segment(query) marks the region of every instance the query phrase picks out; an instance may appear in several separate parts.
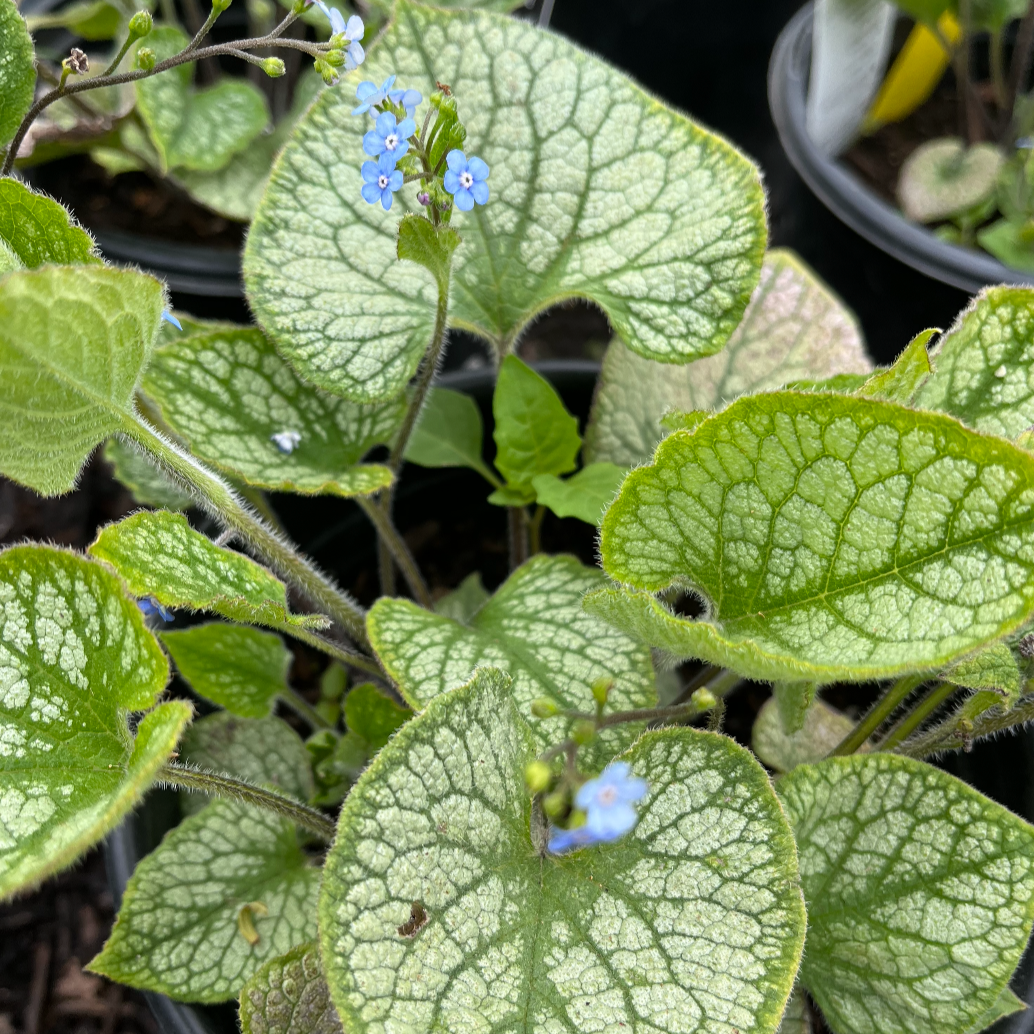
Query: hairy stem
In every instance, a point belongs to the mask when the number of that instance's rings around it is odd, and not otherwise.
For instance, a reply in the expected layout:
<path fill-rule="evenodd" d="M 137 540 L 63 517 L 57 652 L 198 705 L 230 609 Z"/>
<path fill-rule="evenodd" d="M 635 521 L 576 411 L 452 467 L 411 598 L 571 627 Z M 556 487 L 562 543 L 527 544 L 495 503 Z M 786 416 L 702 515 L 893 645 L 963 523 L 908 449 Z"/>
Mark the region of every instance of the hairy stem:
<path fill-rule="evenodd" d="M 365 629 L 365 613 L 362 608 L 245 504 L 225 481 L 152 427 L 137 413 L 136 420 L 128 421 L 124 431 L 180 482 L 186 485 L 205 508 L 225 526 L 237 532 L 248 545 L 317 607 L 339 623 L 362 645 L 368 645 Z"/>
<path fill-rule="evenodd" d="M 529 552 L 527 515 L 523 506 L 512 506 L 507 508 L 508 520 L 509 570 L 512 572 L 522 565 L 528 558 Z"/>
<path fill-rule="evenodd" d="M 884 751 L 894 750 L 899 744 L 903 742 L 956 691 L 957 687 L 950 683 L 940 682 L 934 684 L 919 703 L 896 724 L 879 744 L 878 749 Z"/>
<path fill-rule="evenodd" d="M 387 682 L 391 681 L 376 660 L 351 650 L 308 629 L 291 623 L 284 623 L 278 630 L 309 645 L 347 666 L 361 670 Z"/>
<path fill-rule="evenodd" d="M 306 721 L 315 730 L 330 729 L 334 727 L 310 704 L 296 691 L 288 686 L 287 691 L 283 691 L 278 695 L 281 702 Z"/>
<path fill-rule="evenodd" d="M 257 786 L 240 779 L 194 768 L 175 762 L 169 762 L 159 770 L 156 781 L 161 784 L 257 806 L 280 815 L 317 836 L 326 843 L 332 843 L 335 833 L 335 823 L 320 812 L 291 798 Z"/>
<path fill-rule="evenodd" d="M 852 754 L 859 749 L 909 695 L 925 681 L 925 676 L 908 675 L 893 683 L 889 688 L 845 739 L 831 752 L 831 756 L 843 756 Z"/>
<path fill-rule="evenodd" d="M 375 501 L 359 496 L 356 501 L 370 519 L 377 531 L 380 540 L 390 551 L 394 561 L 398 566 L 418 603 L 427 609 L 433 609 L 433 600 L 413 555 L 383 508 Z"/>
<path fill-rule="evenodd" d="M 1004 731 L 1024 725 L 1034 720 L 1034 695 L 1021 699 L 1010 711 L 998 710 L 982 714 L 972 724 L 972 728 L 963 735 L 958 730 L 959 714 L 954 714 L 928 732 L 912 738 L 897 747 L 895 752 L 914 758 L 921 759 L 944 751 L 963 749 L 980 739 Z"/>
<path fill-rule="evenodd" d="M 541 552 L 541 528 L 545 513 L 545 506 L 538 505 L 532 517 L 528 523 L 529 535 L 529 555 L 535 555 Z"/>

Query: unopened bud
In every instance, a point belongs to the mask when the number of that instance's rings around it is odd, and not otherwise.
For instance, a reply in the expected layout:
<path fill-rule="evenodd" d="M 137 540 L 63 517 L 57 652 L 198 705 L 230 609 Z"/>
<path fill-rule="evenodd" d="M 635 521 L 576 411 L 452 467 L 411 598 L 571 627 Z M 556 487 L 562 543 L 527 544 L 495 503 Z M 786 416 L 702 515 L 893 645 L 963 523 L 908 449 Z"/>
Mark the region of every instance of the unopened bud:
<path fill-rule="evenodd" d="M 222 13 L 231 6 L 232 0 L 213 0 L 212 5 L 212 11 L 217 15 Z"/>
<path fill-rule="evenodd" d="M 552 780 L 552 774 L 549 765 L 542 761 L 537 760 L 528 764 L 525 769 L 525 783 L 530 793 L 535 794 L 544 792 L 549 786 Z"/>
<path fill-rule="evenodd" d="M 141 10 L 134 14 L 128 24 L 129 39 L 134 40 L 147 36 L 152 31 L 153 25 L 153 21 L 151 13 L 145 10 Z"/>
<path fill-rule="evenodd" d="M 542 802 L 543 811 L 550 820 L 556 820 L 563 817 L 569 809 L 569 801 L 567 795 L 562 791 L 557 791 L 547 795 Z"/>
<path fill-rule="evenodd" d="M 717 706 L 718 701 L 714 694 L 705 687 L 701 687 L 694 691 L 691 697 L 691 701 L 700 712 L 711 710 Z"/>
<path fill-rule="evenodd" d="M 426 192 L 420 192 L 417 196 L 417 200 L 422 206 L 426 206 L 430 205 L 431 201 L 430 194 Z"/>
<path fill-rule="evenodd" d="M 533 716 L 540 718 L 545 718 L 552 717 L 558 714 L 559 710 L 555 702 L 547 698 L 539 698 L 531 702 L 531 712 Z"/>
<path fill-rule="evenodd" d="M 339 77 L 333 67 L 325 61 L 322 57 L 317 57 L 314 62 L 315 71 L 321 76 L 325 84 L 329 86 L 334 86 L 339 81 Z"/>
<path fill-rule="evenodd" d="M 155 67 L 156 61 L 156 56 L 154 51 L 149 48 L 142 48 L 137 52 L 136 59 L 136 67 L 145 71 L 151 71 Z"/>
<path fill-rule="evenodd" d="M 302 15 L 311 5 L 312 7 L 313 0 L 295 0 L 295 1 L 292 7 L 292 12 L 296 15 Z"/>
<path fill-rule="evenodd" d="M 332 49 L 325 52 L 323 56 L 327 64 L 334 68 L 341 67 L 345 62 L 345 52 L 339 49 Z"/>
<path fill-rule="evenodd" d="M 595 738 L 596 732 L 595 722 L 589 719 L 580 719 L 573 724 L 571 730 L 571 738 L 577 745 L 584 745 L 589 743 Z"/>
<path fill-rule="evenodd" d="M 261 68 L 270 78 L 277 78 L 283 76 L 286 72 L 286 67 L 284 61 L 276 57 L 270 57 L 263 60 Z"/>
<path fill-rule="evenodd" d="M 81 75 L 87 74 L 89 70 L 89 61 L 87 56 L 80 48 L 72 48 L 68 57 L 62 63 L 64 68 L 68 69 L 72 74 Z"/>
<path fill-rule="evenodd" d="M 608 678 L 601 678 L 592 683 L 591 690 L 594 699 L 601 708 L 605 706 L 608 698 L 609 692 L 613 684 L 613 680 Z"/>

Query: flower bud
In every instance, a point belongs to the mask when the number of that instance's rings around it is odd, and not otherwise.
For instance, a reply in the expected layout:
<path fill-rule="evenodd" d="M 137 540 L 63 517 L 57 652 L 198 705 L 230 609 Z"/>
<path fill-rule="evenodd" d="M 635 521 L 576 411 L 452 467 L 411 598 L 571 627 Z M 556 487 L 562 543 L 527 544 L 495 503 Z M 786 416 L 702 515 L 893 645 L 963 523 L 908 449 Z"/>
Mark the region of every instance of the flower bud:
<path fill-rule="evenodd" d="M 563 817 L 569 809 L 569 800 L 567 794 L 563 791 L 558 790 L 547 795 L 542 802 L 543 811 L 550 820 L 556 820 Z"/>
<path fill-rule="evenodd" d="M 613 685 L 613 680 L 608 678 L 601 678 L 592 683 L 591 690 L 594 699 L 601 709 L 605 706 L 608 698 L 609 692 Z"/>
<path fill-rule="evenodd" d="M 232 0 L 213 0 L 212 5 L 212 11 L 217 15 L 222 13 L 231 6 Z"/>
<path fill-rule="evenodd" d="M 571 734 L 571 738 L 576 744 L 581 745 L 587 744 L 593 740 L 596 734 L 596 730 L 595 723 L 589 719 L 581 719 L 572 724 Z"/>
<path fill-rule="evenodd" d="M 311 5 L 312 7 L 313 0 L 295 0 L 295 1 L 292 7 L 292 12 L 296 15 L 302 15 Z"/>
<path fill-rule="evenodd" d="M 525 781 L 528 791 L 533 794 L 541 793 L 548 789 L 552 780 L 552 774 L 549 765 L 539 759 L 528 764 L 525 769 Z"/>
<path fill-rule="evenodd" d="M 264 59 L 261 67 L 268 77 L 275 78 L 282 76 L 286 73 L 286 67 L 284 61 L 276 57 L 270 57 Z"/>
<path fill-rule="evenodd" d="M 700 712 L 710 710 L 717 706 L 718 701 L 714 694 L 705 687 L 701 687 L 694 691 L 691 697 L 691 701 Z"/>
<path fill-rule="evenodd" d="M 417 196 L 418 202 L 423 206 L 428 206 L 431 202 L 431 198 L 429 193 L 425 192 L 420 192 Z"/>
<path fill-rule="evenodd" d="M 329 86 L 334 86 L 339 81 L 339 77 L 333 67 L 321 57 L 317 57 L 314 62 L 314 69 L 322 78 L 325 84 Z"/>
<path fill-rule="evenodd" d="M 137 52 L 136 59 L 136 67 L 145 71 L 151 71 L 155 67 L 156 61 L 156 56 L 154 51 L 149 48 L 142 48 Z"/>
<path fill-rule="evenodd" d="M 331 49 L 324 53 L 323 58 L 327 64 L 334 68 L 341 67 L 345 62 L 345 55 L 343 51 L 339 49 Z"/>
<path fill-rule="evenodd" d="M 552 717 L 558 714 L 559 710 L 555 702 L 547 698 L 539 698 L 531 702 L 531 712 L 533 716 L 540 718 L 545 718 Z"/>
<path fill-rule="evenodd" d="M 140 10 L 129 21 L 128 26 L 129 40 L 135 40 L 146 36 L 152 31 L 153 25 L 153 21 L 151 13 L 145 10 Z"/>

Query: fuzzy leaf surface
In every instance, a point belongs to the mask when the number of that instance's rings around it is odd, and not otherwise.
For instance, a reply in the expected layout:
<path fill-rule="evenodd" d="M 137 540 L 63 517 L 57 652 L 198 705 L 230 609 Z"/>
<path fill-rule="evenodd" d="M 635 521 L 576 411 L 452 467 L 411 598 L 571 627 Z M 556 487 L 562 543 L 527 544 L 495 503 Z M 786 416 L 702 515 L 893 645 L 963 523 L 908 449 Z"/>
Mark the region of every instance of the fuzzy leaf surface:
<path fill-rule="evenodd" d="M 68 210 L 57 202 L 14 179 L 1 179 L 0 184 L 0 240 L 13 254 L 18 267 L 35 268 L 44 264 L 72 265 L 83 263 L 100 264 L 93 241 L 88 233 L 74 223 Z"/>
<path fill-rule="evenodd" d="M 130 878 L 114 928 L 101 953 L 86 968 L 129 986 L 160 992 L 178 1000 L 215 1003 L 235 998 L 243 985 L 264 962 L 316 937 L 315 911 L 321 871 L 310 865 L 291 822 L 255 807 L 218 799 L 168 832 L 159 846 L 139 863 Z M 242 933 L 237 920 L 242 907 L 260 902 L 266 911 L 250 910 L 259 938 L 252 946 Z"/>
<path fill-rule="evenodd" d="M 927 346 L 930 340 L 939 331 L 929 328 L 917 335 L 889 368 L 877 370 L 856 392 L 859 396 L 877 398 L 908 405 L 916 393 L 932 372 Z"/>
<path fill-rule="evenodd" d="M 412 716 L 412 712 L 387 696 L 372 683 L 365 683 L 351 689 L 345 698 L 344 715 L 347 729 L 362 737 L 374 752 L 381 749 L 385 745 L 392 734 Z"/>
<path fill-rule="evenodd" d="M 390 74 L 429 97 L 437 79 L 450 85 L 462 108 L 467 154 L 481 156 L 491 168 L 489 204 L 452 222 L 464 238 L 453 259 L 450 323 L 490 339 L 504 355 L 529 319 L 567 297 L 585 297 L 600 305 L 623 340 L 642 354 L 675 364 L 718 351 L 740 320 L 758 277 L 766 237 L 761 189 L 755 167 L 728 145 L 646 94 L 622 74 L 561 38 L 518 20 L 485 13 L 441 11 L 400 0 L 394 18 L 361 69 L 337 90 L 327 90 L 301 121 L 278 161 L 248 238 L 244 261 L 246 289 L 257 320 L 306 380 L 359 401 L 395 397 L 414 373 L 431 337 L 438 290 L 431 272 L 395 257 L 399 212 L 421 212 L 415 185 L 399 191 L 391 213 L 367 204 L 360 196 L 362 138 L 369 120 L 350 116 L 358 79 L 380 82 Z"/>
<path fill-rule="evenodd" d="M 0 472 L 46 496 L 70 491 L 86 458 L 98 443 L 125 425 L 134 410 L 133 394 L 152 349 L 164 304 L 162 286 L 151 277 L 135 272 L 89 265 L 14 271 L 0 282 L 0 418 L 6 430 L 0 439 Z"/>
<path fill-rule="evenodd" d="M 530 836 L 531 802 L 523 784 L 523 770 L 535 754 L 502 672 L 482 668 L 468 686 L 437 698 L 393 738 L 359 780 L 343 805 L 336 841 L 328 855 L 319 906 L 322 957 L 332 997 L 348 1030 L 368 1034 L 397 1030 L 465 1034 L 649 1030 L 773 1032 L 779 1022 L 801 951 L 805 926 L 793 841 L 764 771 L 749 754 L 726 737 L 685 729 L 646 734 L 623 757 L 650 788 L 635 831 L 616 843 L 560 857 L 537 855 Z M 406 936 L 417 902 L 426 922 Z"/>
<path fill-rule="evenodd" d="M 847 1034 L 962 1034 L 997 1003 L 1025 949 L 1034 919 L 1034 828 L 947 773 L 900 755 L 876 754 L 831 759 L 796 769 L 778 782 L 778 790 L 798 841 L 802 884 L 808 908 L 808 945 L 800 978 L 836 1031 Z"/>
<path fill-rule="evenodd" d="M 435 604 L 435 612 L 466 625 L 473 616 L 490 597 L 481 580 L 480 573 L 476 571 L 466 577 L 457 588 L 440 599 Z"/>
<path fill-rule="evenodd" d="M 557 717 L 546 722 L 529 718 L 532 700 L 549 696 L 563 708 L 591 711 L 595 708 L 590 685 L 600 677 L 614 681 L 608 701 L 615 711 L 656 705 L 656 686 L 649 651 L 582 610 L 583 594 L 605 582 L 601 571 L 585 567 L 572 557 L 538 555 L 521 566 L 465 624 L 425 610 L 404 599 L 381 598 L 370 610 L 367 623 L 372 645 L 408 703 L 418 711 L 438 695 L 464 684 L 476 666 L 499 666 L 513 678 L 512 695 L 519 714 L 530 720 L 540 750 L 562 739 L 568 722 Z M 629 743 L 641 732 L 638 725 L 616 725 L 602 731 L 589 753 L 606 761 Z"/>
<path fill-rule="evenodd" d="M 596 462 L 588 465 L 571 477 L 563 480 L 552 474 L 540 474 L 535 476 L 532 481 L 538 503 L 547 507 L 559 517 L 575 517 L 591 525 L 599 525 L 606 510 L 615 497 L 625 475 L 625 469 L 609 462 Z"/>
<path fill-rule="evenodd" d="M 112 467 L 115 478 L 128 488 L 137 502 L 146 506 L 176 510 L 184 510 L 194 505 L 194 500 L 187 492 L 180 488 L 139 450 L 116 438 L 111 438 L 105 445 L 102 456 Z"/>
<path fill-rule="evenodd" d="M 661 443 L 653 465 L 632 472 L 603 522 L 601 544 L 604 569 L 631 588 L 599 591 L 586 601 L 593 611 L 644 641 L 677 655 L 699 657 L 760 679 L 826 681 L 884 678 L 909 672 L 938 670 L 1019 627 L 1034 609 L 1034 457 L 1007 442 L 975 433 L 948 417 L 857 397 L 786 392 L 743 398 L 690 433 L 678 432 Z M 711 602 L 710 618 L 694 621 L 676 617 L 648 593 L 674 585 L 692 586 Z"/>
<path fill-rule="evenodd" d="M 293 615 L 288 612 L 285 586 L 267 569 L 240 553 L 217 546 L 208 537 L 194 530 L 183 515 L 161 511 L 136 514 L 102 528 L 88 552 L 114 567 L 137 597 L 153 595 L 165 606 L 212 611 L 232 620 L 288 630 L 292 626 L 325 627 L 325 619 Z"/>
<path fill-rule="evenodd" d="M 263 718 L 270 714 L 278 696 L 287 690 L 287 673 L 293 658 L 278 635 L 250 627 L 211 622 L 186 629 L 161 633 L 161 640 L 170 653 L 180 674 L 196 693 L 242 718 Z"/>
<path fill-rule="evenodd" d="M 134 740 L 126 723 L 126 712 L 151 709 L 168 680 L 168 663 L 134 603 L 126 597 L 116 577 L 99 564 L 61 550 L 40 546 L 17 546 L 0 553 L 0 899 L 66 867 L 116 825 L 141 798 L 190 719 L 191 707 L 183 702 L 163 703 L 141 721 Z"/>
<path fill-rule="evenodd" d="M 586 435 L 586 455 L 589 460 L 608 461 L 625 467 L 648 460 L 665 433 L 660 421 L 667 411 L 717 410 L 741 395 L 775 389 L 801 378 L 818 379 L 844 373 L 869 372 L 871 367 L 856 318 L 829 289 L 793 252 L 775 248 L 766 255 L 760 282 L 742 321 L 721 352 L 678 369 L 645 360 L 631 352 L 620 340 L 614 339 L 607 351 Z"/>
<path fill-rule="evenodd" d="M 243 1034 L 342 1034 L 341 1022 L 331 1000 L 321 964 L 318 947 L 314 942 L 297 946 L 285 954 L 267 962 L 242 988 L 240 999 L 240 1021 Z"/>
<path fill-rule="evenodd" d="M 954 665 L 942 674 L 944 680 L 963 687 L 979 690 L 996 690 L 1012 698 L 1018 697 L 1021 689 L 1022 677 L 1016 657 L 1005 643 L 993 643 L 984 649 Z"/>
<path fill-rule="evenodd" d="M 389 485 L 392 476 L 385 466 L 359 464 L 362 458 L 373 446 L 391 441 L 405 412 L 405 397 L 374 405 L 362 405 L 333 397 L 305 383 L 279 355 L 261 332 L 253 328 L 229 328 L 182 338 L 157 350 L 143 382 L 144 391 L 159 404 L 165 422 L 189 444 L 191 452 L 253 485 L 270 490 L 308 494 L 363 495 Z M 288 453 L 278 446 L 273 437 L 291 431 L 301 437 Z"/>
<path fill-rule="evenodd" d="M 33 103 L 36 79 L 33 44 L 24 20 L 13 0 L 0 0 L 0 150 L 4 150 L 14 136 L 21 122 Z"/>

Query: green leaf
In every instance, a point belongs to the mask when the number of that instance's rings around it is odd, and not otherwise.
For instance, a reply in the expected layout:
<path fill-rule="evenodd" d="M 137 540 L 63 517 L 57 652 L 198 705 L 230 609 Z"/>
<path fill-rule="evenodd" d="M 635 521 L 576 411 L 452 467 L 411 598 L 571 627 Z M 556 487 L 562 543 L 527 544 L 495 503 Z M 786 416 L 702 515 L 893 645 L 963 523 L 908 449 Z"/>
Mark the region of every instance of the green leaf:
<path fill-rule="evenodd" d="M 941 674 L 944 680 L 955 685 L 977 690 L 995 690 L 1013 699 L 1019 695 L 1023 681 L 1016 657 L 1005 643 L 993 643 L 973 655 L 960 661 Z"/>
<path fill-rule="evenodd" d="M 808 909 L 807 948 L 801 968 L 801 980 L 835 1030 L 843 1034 L 961 1034 L 995 1005 L 1020 960 L 1034 921 L 1034 828 L 955 778 L 928 765 L 896 755 L 878 753 L 833 759 L 797 768 L 779 781 L 778 790 L 795 833 L 800 855 L 801 881 Z"/>
<path fill-rule="evenodd" d="M 483 428 L 481 414 L 476 402 L 468 394 L 433 386 L 406 448 L 405 459 L 422 466 L 434 468 L 460 466 L 472 468 L 494 484 L 499 482 L 482 458 Z"/>
<path fill-rule="evenodd" d="M 812 393 L 828 392 L 842 394 L 854 394 L 870 379 L 868 374 L 841 374 L 819 380 L 804 380 L 790 382 L 787 387 L 793 390 Z"/>
<path fill-rule="evenodd" d="M 778 1029 L 776 1034 L 812 1034 L 813 1028 L 810 1012 L 804 995 L 796 981 Z"/>
<path fill-rule="evenodd" d="M 752 748 L 764 763 L 778 772 L 790 771 L 798 765 L 818 761 L 827 756 L 852 730 L 856 723 L 818 698 L 806 712 L 802 728 L 795 733 L 787 734 L 776 699 L 769 699 L 762 707 L 752 727 Z M 861 750 L 869 750 L 866 745 Z"/>
<path fill-rule="evenodd" d="M 477 9 L 507 13 L 525 5 L 525 0 L 436 0 L 433 6 L 446 9 Z M 394 0 L 370 0 L 369 7 L 386 18 L 391 15 L 394 7 Z"/>
<path fill-rule="evenodd" d="M 380 750 L 388 741 L 391 735 L 412 716 L 412 712 L 387 696 L 371 683 L 365 683 L 353 688 L 345 698 L 344 711 L 346 725 L 349 730 L 362 737 L 374 752 Z"/>
<path fill-rule="evenodd" d="M 946 411 L 976 429 L 1013 439 L 1034 423 L 1034 289 L 1003 287 L 987 288 L 976 297 L 939 342 L 933 354 L 933 373 L 918 392 L 915 402 L 918 407 Z"/>
<path fill-rule="evenodd" d="M 4 149 L 12 139 L 33 102 L 36 79 L 33 44 L 24 20 L 13 0 L 0 0 L 0 149 Z"/>
<path fill-rule="evenodd" d="M 608 461 L 626 467 L 649 460 L 658 442 L 665 436 L 662 419 L 667 411 L 706 411 L 721 408 L 740 395 L 774 389 L 795 380 L 871 370 L 857 321 L 838 299 L 793 252 L 779 249 L 767 253 L 760 282 L 742 321 L 721 353 L 678 369 L 641 359 L 616 339 L 607 350 L 585 438 L 587 460 Z"/>
<path fill-rule="evenodd" d="M 530 834 L 531 802 L 523 784 L 524 767 L 535 755 L 501 672 L 481 669 L 468 686 L 435 699 L 385 747 L 346 798 L 326 867 L 318 908 L 322 955 L 331 997 L 351 1032 L 503 1030 L 516 1033 L 656 1030 L 773 1032 L 780 1020 L 800 957 L 805 925 L 792 838 L 764 771 L 748 753 L 727 738 L 684 728 L 645 734 L 623 757 L 650 786 L 636 830 L 618 842 L 558 858 L 537 853 Z"/>
<path fill-rule="evenodd" d="M 212 621 L 183 630 L 163 632 L 160 637 L 181 675 L 196 693 L 242 718 L 261 718 L 270 715 L 278 696 L 287 690 L 287 674 L 293 658 L 278 635 L 248 627 Z"/>
<path fill-rule="evenodd" d="M 513 676 L 513 698 L 520 714 L 531 721 L 535 740 L 544 748 L 562 739 L 569 724 L 565 719 L 530 720 L 530 702 L 541 697 L 551 697 L 563 708 L 591 711 L 596 707 L 590 685 L 601 677 L 614 680 L 608 702 L 615 711 L 656 705 L 656 691 L 650 652 L 583 611 L 581 603 L 583 595 L 603 582 L 602 572 L 585 567 L 572 557 L 537 555 L 517 569 L 465 625 L 401 599 L 380 598 L 370 611 L 367 623 L 371 643 L 408 704 L 419 711 L 435 697 L 468 681 L 471 671 L 480 664 L 498 666 Z M 604 761 L 628 744 L 641 732 L 638 725 L 616 725 L 602 731 L 591 750 Z"/>
<path fill-rule="evenodd" d="M 784 731 L 788 734 L 798 733 L 804 726 L 808 710 L 812 707 L 818 686 L 812 682 L 794 681 L 796 682 L 774 682 L 773 693 L 780 715 Z"/>
<path fill-rule="evenodd" d="M 206 716 L 194 722 L 183 738 L 180 748 L 181 760 L 209 771 L 228 774 L 258 785 L 269 785 L 304 802 L 309 800 L 315 789 L 307 750 L 299 735 L 282 719 L 275 717 L 252 719 L 238 717 L 224 710 Z M 181 803 L 185 812 L 194 813 L 210 801 L 205 794 L 182 793 Z"/>
<path fill-rule="evenodd" d="M 343 736 L 337 737 L 331 752 L 313 764 L 316 781 L 316 792 L 310 803 L 326 807 L 334 807 L 342 801 L 352 785 L 369 763 L 372 752 L 370 746 L 359 734 L 349 731 Z M 308 744 L 314 743 L 311 737 Z"/>
<path fill-rule="evenodd" d="M 1004 159 L 996 145 L 979 143 L 967 148 L 963 141 L 957 138 L 944 138 L 925 141 L 909 155 L 901 169 L 897 191 L 902 210 L 909 219 L 922 223 L 937 222 L 963 213 L 981 204 L 994 195 L 999 173 Z"/>
<path fill-rule="evenodd" d="M 256 328 L 226 328 L 181 338 L 156 350 L 143 383 L 144 391 L 159 404 L 163 419 L 196 455 L 255 486 L 278 491 L 349 496 L 377 491 L 391 483 L 391 472 L 383 465 L 361 465 L 359 461 L 373 446 L 392 440 L 405 411 L 405 397 L 368 407 L 333 397 L 302 381 Z M 297 439 L 273 440 L 285 433 L 297 435 Z"/>
<path fill-rule="evenodd" d="M 1006 442 L 973 432 L 949 417 L 858 397 L 787 392 L 743 398 L 690 433 L 678 432 L 661 443 L 653 465 L 632 472 L 602 524 L 601 551 L 605 571 L 634 589 L 656 591 L 674 585 L 691 586 L 708 600 L 707 618 L 693 622 L 673 615 L 649 593 L 615 589 L 599 591 L 586 601 L 592 611 L 643 641 L 677 655 L 699 657 L 757 679 L 857 682 L 912 672 L 934 672 L 1025 623 L 1034 608 L 1034 457 Z"/>
<path fill-rule="evenodd" d="M 1028 1007 L 1026 1003 L 1019 998 L 1007 987 L 1000 995 L 992 1007 L 978 1019 L 965 1034 L 977 1034 L 985 1030 L 998 1020 L 1021 1011 L 1025 1011 Z"/>
<path fill-rule="evenodd" d="M 575 517 L 589 524 L 596 525 L 600 523 L 607 508 L 614 499 L 626 473 L 624 468 L 608 462 L 599 462 L 590 464 L 568 479 L 562 480 L 551 474 L 538 474 L 531 480 L 538 502 L 548 508 L 559 517 Z"/>
<path fill-rule="evenodd" d="M 240 1023 L 243 1034 L 342 1034 L 341 1021 L 330 999 L 329 991 L 323 974 L 317 945 L 313 943 L 300 945 L 283 955 L 269 961 L 249 979 L 242 989 L 240 997 Z"/>
<path fill-rule="evenodd" d="M 859 396 L 881 399 L 908 405 L 932 372 L 931 364 L 927 352 L 927 346 L 931 338 L 939 332 L 935 329 L 928 329 L 916 335 L 890 368 L 877 370 L 856 392 Z"/>
<path fill-rule="evenodd" d="M 6 429 L 0 439 L 0 472 L 46 496 L 71 491 L 83 463 L 97 444 L 132 421 L 136 384 L 151 352 L 164 303 L 161 283 L 140 273 L 96 266 L 48 267 L 12 273 L 0 282 L 0 420 Z"/>
<path fill-rule="evenodd" d="M 154 596 L 165 606 L 212 611 L 234 621 L 263 625 L 288 632 L 294 627 L 326 628 L 325 617 L 289 614 L 285 586 L 268 570 L 242 554 L 215 545 L 209 538 L 191 528 L 183 515 L 161 511 L 136 514 L 101 529 L 89 552 L 115 568 L 136 596 Z"/>
<path fill-rule="evenodd" d="M 203 90 L 195 90 L 192 84 L 194 64 L 186 62 L 159 75 L 136 82 L 137 110 L 144 121 L 160 161 L 162 173 L 178 168 L 206 171 L 218 170 L 259 135 L 269 122 L 269 112 L 263 93 L 252 82 L 237 78 L 226 78 Z M 189 39 L 178 27 L 160 24 L 146 38 L 146 44 L 160 61 L 179 53 L 188 45 Z"/>
<path fill-rule="evenodd" d="M 100 263 L 93 240 L 87 232 L 75 224 L 69 211 L 57 202 L 14 179 L 0 179 L 0 240 L 13 254 L 15 262 L 11 269 L 24 267 L 35 268 L 44 264 L 70 265 L 88 263 Z"/>
<path fill-rule="evenodd" d="M 119 8 L 106 0 L 77 0 L 50 14 L 32 15 L 27 20 L 27 25 L 31 33 L 50 28 L 66 28 L 74 35 L 88 41 L 105 40 L 112 39 L 119 31 L 124 16 Z"/>
<path fill-rule="evenodd" d="M 399 225 L 397 252 L 399 259 L 413 261 L 425 267 L 434 277 L 441 293 L 447 295 L 453 254 L 461 241 L 460 235 L 452 228 L 444 226 L 436 229 L 427 217 L 410 213 L 404 216 Z"/>
<path fill-rule="evenodd" d="M 480 572 L 476 571 L 466 577 L 455 590 L 435 602 L 435 612 L 464 625 L 469 624 L 470 620 L 490 597 L 481 580 Z"/>
<path fill-rule="evenodd" d="M 518 20 L 480 13 L 442 11 L 403 1 L 361 70 L 362 78 L 380 82 L 390 74 L 429 97 L 437 79 L 450 85 L 469 133 L 465 153 L 481 156 L 491 168 L 492 197 L 487 206 L 453 220 L 465 243 L 455 252 L 449 313 L 451 325 L 483 335 L 505 355 L 530 319 L 566 298 L 585 297 L 604 309 L 614 329 L 634 350 L 666 362 L 681 362 L 718 351 L 739 322 L 757 280 L 765 242 L 763 196 L 755 167 L 726 143 L 648 95 L 619 72 L 558 36 Z M 362 137 L 371 122 L 351 116 L 355 86 L 326 91 L 301 121 L 278 162 L 249 234 L 244 260 L 246 291 L 257 319 L 306 380 L 359 401 L 397 396 L 415 371 L 430 341 L 437 303 L 437 285 L 429 271 L 395 258 L 399 212 L 419 212 L 418 184 L 402 188 L 388 213 L 360 198 Z"/>
<path fill-rule="evenodd" d="M 1004 264 L 1024 272 L 1034 272 L 1034 248 L 1025 231 L 1026 223 L 1003 218 L 977 233 L 977 239 L 980 246 L 997 258 Z"/>
<path fill-rule="evenodd" d="M 292 824 L 279 816 L 248 805 L 218 799 L 168 832 L 159 846 L 139 863 L 129 880 L 115 926 L 101 953 L 86 968 L 129 986 L 161 993 L 179 1000 L 212 1003 L 234 999 L 245 982 L 267 961 L 316 936 L 316 905 L 321 871 L 310 864 Z M 242 928 L 241 912 L 246 907 L 259 939 L 250 944 Z"/>
<path fill-rule="evenodd" d="M 172 751 L 193 710 L 184 702 L 163 703 L 142 720 L 134 738 L 127 727 L 126 712 L 151 709 L 168 680 L 168 663 L 134 603 L 126 598 L 118 579 L 96 562 L 52 547 L 17 546 L 0 553 L 0 877 L 0 899 L 66 867 L 115 826 L 137 804 Z"/>
<path fill-rule="evenodd" d="M 505 478 L 510 488 L 520 491 L 530 485 L 535 474 L 565 474 L 575 468 L 581 443 L 577 420 L 567 412 L 560 398 L 550 383 L 515 356 L 507 356 L 501 365 L 493 397 L 494 437 L 497 449 L 495 465 Z"/>
<path fill-rule="evenodd" d="M 193 498 L 168 478 L 140 451 L 116 438 L 111 438 L 104 446 L 103 458 L 112 465 L 115 478 L 128 488 L 137 502 L 149 507 L 183 510 L 195 505 Z"/>

